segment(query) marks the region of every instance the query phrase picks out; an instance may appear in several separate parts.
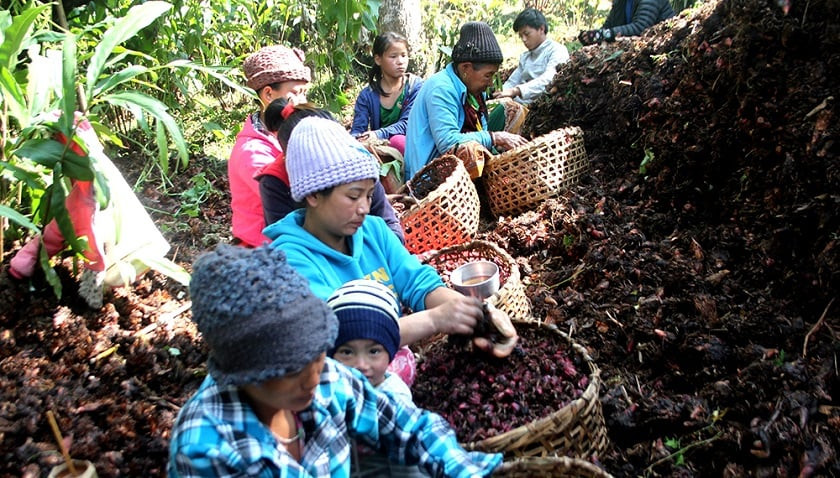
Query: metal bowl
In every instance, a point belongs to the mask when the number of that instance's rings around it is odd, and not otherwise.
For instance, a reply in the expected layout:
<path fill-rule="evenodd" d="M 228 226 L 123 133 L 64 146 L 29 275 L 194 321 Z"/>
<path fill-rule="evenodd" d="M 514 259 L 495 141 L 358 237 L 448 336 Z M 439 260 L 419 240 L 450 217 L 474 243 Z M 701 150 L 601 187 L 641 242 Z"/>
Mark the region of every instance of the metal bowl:
<path fill-rule="evenodd" d="M 475 297 L 483 300 L 491 296 L 500 289 L 499 270 L 498 265 L 492 262 L 483 260 L 466 263 L 454 270 L 450 275 L 450 279 L 453 289 L 465 295 Z"/>

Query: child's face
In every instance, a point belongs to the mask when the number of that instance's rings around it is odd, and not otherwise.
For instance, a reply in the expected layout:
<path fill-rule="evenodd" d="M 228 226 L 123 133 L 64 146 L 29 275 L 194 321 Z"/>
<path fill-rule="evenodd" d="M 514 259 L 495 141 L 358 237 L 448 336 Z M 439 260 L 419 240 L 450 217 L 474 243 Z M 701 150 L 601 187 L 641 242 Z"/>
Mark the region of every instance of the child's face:
<path fill-rule="evenodd" d="M 381 56 L 377 55 L 374 56 L 374 61 L 379 65 L 382 70 L 383 76 L 387 76 L 393 78 L 399 78 L 405 74 L 409 61 L 409 57 L 406 44 L 402 42 L 393 42 Z"/>
<path fill-rule="evenodd" d="M 334 355 L 334 359 L 346 365 L 358 369 L 375 387 L 384 381 L 386 370 L 390 362 L 388 353 L 384 346 L 372 340 L 366 339 L 351 340 L 338 347 Z"/>

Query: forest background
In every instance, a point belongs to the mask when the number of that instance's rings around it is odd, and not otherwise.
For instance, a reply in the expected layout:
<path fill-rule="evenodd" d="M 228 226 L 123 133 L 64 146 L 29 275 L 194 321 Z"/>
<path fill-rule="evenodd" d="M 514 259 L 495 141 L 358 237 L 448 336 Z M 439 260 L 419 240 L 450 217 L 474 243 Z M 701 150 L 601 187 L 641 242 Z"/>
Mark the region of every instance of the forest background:
<path fill-rule="evenodd" d="M 543 10 L 549 22 L 550 36 L 574 50 L 580 47 L 575 35 L 582 29 L 600 26 L 611 4 L 605 0 L 527 0 L 523 3 L 498 0 L 456 0 L 440 2 L 425 0 L 251 1 L 239 0 L 177 0 L 171 3 L 116 0 L 67 0 L 58 3 L 12 0 L 0 10 L 0 153 L 0 258 L 5 245 L 39 231 L 54 217 L 66 238 L 75 236 L 63 205 L 73 179 L 94 179 L 101 204 L 108 201 L 108 185 L 88 158 L 78 156 L 55 139 L 57 132 L 72 138 L 75 126 L 68 119 L 73 111 L 85 112 L 111 156 L 127 156 L 143 165 L 135 190 L 151 186 L 165 194 L 173 176 L 185 171 L 191 160 L 226 161 L 242 119 L 255 108 L 253 92 L 243 87 L 244 78 L 239 67 L 246 56 L 262 46 L 278 43 L 302 48 L 314 73 L 310 101 L 325 106 L 347 123 L 355 97 L 364 86 L 371 61 L 370 46 L 385 17 L 420 11 L 420 40 L 413 45 L 413 70 L 424 77 L 443 67 L 462 23 L 473 20 L 488 21 L 502 44 L 508 69 L 514 67 L 523 47 L 511 28 L 514 18 L 525 6 Z M 179 212 L 186 220 L 197 215 L 203 199 L 215 192 L 209 179 L 201 175 L 193 177 L 194 188 L 177 192 L 184 205 Z M 40 263 L 59 296 L 60 284 L 45 255 Z M 66 113 L 56 122 L 43 114 L 58 110 Z M 84 242 L 70 240 L 70 246 L 77 253 L 85 249 Z M 686 8 L 691 0 L 677 0 L 676 10 Z"/>

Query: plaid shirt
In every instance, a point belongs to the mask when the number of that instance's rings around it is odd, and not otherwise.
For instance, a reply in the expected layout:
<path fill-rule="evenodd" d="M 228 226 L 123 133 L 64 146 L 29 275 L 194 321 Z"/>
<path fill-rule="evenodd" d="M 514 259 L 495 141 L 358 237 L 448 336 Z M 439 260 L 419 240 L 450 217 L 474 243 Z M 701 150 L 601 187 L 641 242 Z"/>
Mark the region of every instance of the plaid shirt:
<path fill-rule="evenodd" d="M 471 477 L 487 475 L 501 463 L 502 455 L 466 451 L 458 444 L 453 431 L 440 416 L 421 409 L 400 405 L 387 394 L 379 392 L 357 371 L 327 358 L 314 399 L 310 406 L 299 414 L 305 433 L 302 459 L 298 463 L 259 420 L 236 387 L 219 387 L 209 375 L 196 394 L 188 400 L 180 412 L 173 430 L 168 471 L 170 477 L 222 477 L 245 476 L 274 477 L 349 477 L 352 437 L 375 448 L 382 447 L 391 461 L 401 464 L 417 464 L 432 476 Z"/>

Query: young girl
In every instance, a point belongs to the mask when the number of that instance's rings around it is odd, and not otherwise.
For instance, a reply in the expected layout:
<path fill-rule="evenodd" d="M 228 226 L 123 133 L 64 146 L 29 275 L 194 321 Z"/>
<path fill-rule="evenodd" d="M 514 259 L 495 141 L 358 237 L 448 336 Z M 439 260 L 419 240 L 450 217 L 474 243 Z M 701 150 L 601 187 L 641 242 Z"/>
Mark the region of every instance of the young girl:
<path fill-rule="evenodd" d="M 391 146 L 404 153 L 406 132 L 409 112 L 422 83 L 422 79 L 406 71 L 409 60 L 407 38 L 393 32 L 386 32 L 376 37 L 373 44 L 374 65 L 369 72 L 369 85 L 360 94 L 355 105 L 351 134 L 361 141 L 374 138 L 388 139 Z"/>
<path fill-rule="evenodd" d="M 445 286 L 433 267 L 424 265 L 404 248 L 389 230 L 381 218 L 368 215 L 372 197 L 379 173 L 375 159 L 336 122 L 320 118 L 306 118 L 293 130 L 286 154 L 286 163 L 293 199 L 305 201 L 306 209 L 298 209 L 264 230 L 273 241 L 270 247 L 282 249 L 287 254 L 288 262 L 307 278 L 310 287 L 316 296 L 326 299 L 343 284 L 354 279 L 371 278 L 393 288 L 400 301 L 416 312 L 400 318 L 401 345 L 407 345 L 437 333 L 471 335 L 478 321 L 483 319 L 482 302 L 475 298 L 465 296 Z M 484 338 L 474 338 L 475 346 L 499 356 L 508 356 L 517 340 L 516 332 L 505 313 L 493 308 L 494 323 L 505 323 L 501 332 L 508 339 L 495 345 Z"/>
<path fill-rule="evenodd" d="M 232 232 L 235 243 L 247 247 L 256 247 L 266 242 L 267 238 L 261 233 L 265 225 L 258 183 L 253 177 L 259 170 L 272 162 L 282 150 L 274 133 L 265 127 L 263 111 L 274 99 L 283 98 L 298 103 L 306 102 L 306 95 L 311 77 L 310 69 L 304 65 L 303 51 L 279 45 L 274 45 L 262 48 L 248 57 L 242 65 L 248 85 L 258 94 L 260 109 L 247 117 L 233 147 L 228 164 L 232 214 Z"/>

